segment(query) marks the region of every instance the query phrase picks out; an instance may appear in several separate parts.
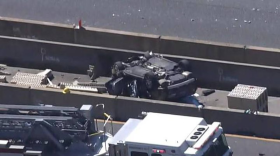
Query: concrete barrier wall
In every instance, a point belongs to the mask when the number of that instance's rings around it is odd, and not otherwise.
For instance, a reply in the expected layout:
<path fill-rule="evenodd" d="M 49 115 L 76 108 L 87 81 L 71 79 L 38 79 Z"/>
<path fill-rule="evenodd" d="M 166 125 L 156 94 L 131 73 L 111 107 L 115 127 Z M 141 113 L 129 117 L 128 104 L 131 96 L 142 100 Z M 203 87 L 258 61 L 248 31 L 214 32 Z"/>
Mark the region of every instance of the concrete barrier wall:
<path fill-rule="evenodd" d="M 73 28 L 72 30 L 70 26 L 64 25 L 52 25 L 51 23 L 43 22 L 30 21 L 26 20 L 16 19 L 6 18 L 0 17 L 0 33 L 1 35 L 17 37 L 26 38 L 36 39 L 54 41 L 62 41 L 68 43 L 73 43 L 75 42 L 74 37 L 74 33 Z"/>
<path fill-rule="evenodd" d="M 250 64 L 235 63 L 222 61 L 217 61 L 201 59 L 196 59 L 185 57 L 167 55 L 166 57 L 172 60 L 177 61 L 184 58 L 189 60 L 192 68 L 191 72 L 192 71 L 197 78 L 200 87 L 207 88 L 211 88 L 225 90 L 231 90 L 238 84 L 242 84 L 255 85 L 260 86 L 267 87 L 270 95 L 273 96 L 280 96 L 280 87 L 274 84 L 278 84 L 280 76 L 280 68 L 276 67 L 258 66 Z"/>
<path fill-rule="evenodd" d="M 61 90 L 49 89 L 32 89 L 25 87 L 21 87 L 10 84 L 0 84 L 0 103 L 4 104 L 37 104 L 41 103 L 62 106 L 68 106 L 79 107 L 83 104 L 90 104 L 94 105 L 100 103 L 105 104 L 105 111 L 113 116 L 114 120 L 121 121 L 125 121 L 129 118 L 137 118 L 139 114 L 143 111 L 157 112 L 164 113 L 191 116 L 201 117 L 205 118 L 208 123 L 211 123 L 215 121 L 220 121 L 226 133 L 252 135 L 269 138 L 280 138 L 280 116 L 271 114 L 262 113 L 256 116 L 252 115 L 244 114 L 243 111 L 237 110 L 232 110 L 220 108 L 208 107 L 199 111 L 198 109 L 191 105 L 151 100 L 130 98 L 128 97 L 116 97 L 108 95 L 95 94 L 91 93 L 84 93 L 71 91 L 71 94 L 62 94 Z M 96 118 L 103 118 L 101 108 L 95 108 Z"/>
<path fill-rule="evenodd" d="M 71 72 L 85 74 L 89 64 L 96 65 L 96 68 L 98 75 L 109 76 L 112 64 L 118 60 L 124 60 L 131 56 L 141 54 L 141 52 L 126 50 L 115 49 L 95 47 L 91 46 L 77 45 L 53 42 L 41 41 L 29 39 L 21 39 L 10 37 L 0 37 L 0 62 L 5 63 L 11 66 L 17 66 L 31 68 L 37 68 L 41 69 L 50 68 L 56 71 Z M 241 83 L 268 87 L 270 95 L 280 95 L 280 86 L 277 85 L 280 78 L 280 68 L 274 68 L 244 64 L 200 59 L 190 58 L 172 55 L 166 55 L 166 57 L 172 60 L 177 61 L 183 58 L 189 59 L 192 66 L 192 71 L 198 79 L 199 87 L 219 89 L 230 90 L 237 84 Z"/>
<path fill-rule="evenodd" d="M 280 67 L 280 50 L 278 49 L 258 47 L 214 42 L 193 40 L 191 39 L 185 39 L 167 36 L 152 35 L 146 34 L 128 32 L 95 28 L 88 28 L 79 30 L 75 29 L 71 26 L 67 25 L 18 19 L 14 19 L 2 17 L 0 19 L 0 35 L 10 36 L 35 39 L 79 44 L 123 49 L 143 51 L 148 51 L 148 50 L 165 54 L 179 55 L 184 56 L 228 61 L 263 65 Z"/>
<path fill-rule="evenodd" d="M 99 46 L 113 48 L 126 49 L 131 50 L 146 51 L 150 51 L 159 52 L 160 44 L 159 36 L 158 35 L 138 34 L 127 32 L 118 31 L 106 30 L 101 30 L 94 28 L 87 28 L 87 30 L 74 30 L 75 34 L 75 41 L 74 43 L 86 45 Z"/>
<path fill-rule="evenodd" d="M 0 35 L 27 38 L 42 40 L 55 41 L 60 42 L 80 44 L 98 46 L 114 48 L 126 49 L 135 50 L 146 51 L 150 50 L 158 52 L 159 48 L 159 35 L 154 35 L 142 34 L 126 32 L 110 30 L 94 28 L 79 29 L 75 29 L 71 26 L 62 24 L 57 24 L 45 22 L 32 21 L 30 20 L 15 19 L 0 17 Z"/>
<path fill-rule="evenodd" d="M 16 39 L 9 37 L 0 37 L 0 61 L 9 65 L 14 66 L 18 66 L 32 68 L 50 68 L 59 71 L 81 73 L 85 73 L 88 68 L 88 65 L 99 65 L 95 66 L 101 75 L 108 75 L 110 71 L 110 68 L 115 61 L 119 60 L 123 60 L 133 55 L 133 53 L 129 53 L 125 51 L 121 51 L 116 49 L 108 49 L 95 47 L 81 46 L 72 46 L 68 44 L 59 44 L 52 42 L 46 42 L 29 39 Z"/>
<path fill-rule="evenodd" d="M 262 137 L 275 138 L 279 138 L 279 132 L 280 126 L 278 125 L 279 119 L 280 116 L 275 114 L 260 113 L 259 115 L 252 115 L 244 114 L 243 111 L 237 110 L 233 110 L 218 108 L 213 108 L 208 107 L 208 108 L 202 110 L 203 112 L 203 116 L 207 121 L 208 122 L 220 121 L 225 129 L 225 132 L 235 134 L 250 135 Z"/>
<path fill-rule="evenodd" d="M 272 66 L 280 67 L 280 62 L 278 61 L 280 57 L 279 49 L 259 47 L 245 45 L 241 45 L 225 43 L 221 43 L 202 41 L 193 40 L 189 39 L 185 39 L 172 37 L 162 36 L 160 43 L 160 52 L 164 54 L 169 54 L 186 56 L 193 57 L 211 59 L 227 61 L 245 63 Z"/>
<path fill-rule="evenodd" d="M 240 45 L 229 44 L 200 41 L 195 40 L 178 38 L 165 36 L 162 36 L 161 39 L 160 44 L 161 44 L 160 48 L 160 52 L 165 54 L 169 54 L 186 56 L 199 58 L 203 58 L 219 60 L 238 62 L 242 62 L 247 63 L 244 57 L 244 53 L 245 51 L 244 46 Z"/>
<path fill-rule="evenodd" d="M 280 76 L 280 70 L 278 69 L 259 67 L 241 65 L 235 64 L 231 64 L 215 62 L 200 61 L 194 60 L 190 60 L 193 67 L 193 73 L 195 74 L 199 81 L 200 86 L 206 88 L 212 88 L 226 90 L 230 90 L 238 84 L 242 84 L 255 85 L 260 86 L 267 87 L 270 95 L 276 95 L 276 96 L 280 95 L 280 88 L 274 84 L 278 84 Z"/>

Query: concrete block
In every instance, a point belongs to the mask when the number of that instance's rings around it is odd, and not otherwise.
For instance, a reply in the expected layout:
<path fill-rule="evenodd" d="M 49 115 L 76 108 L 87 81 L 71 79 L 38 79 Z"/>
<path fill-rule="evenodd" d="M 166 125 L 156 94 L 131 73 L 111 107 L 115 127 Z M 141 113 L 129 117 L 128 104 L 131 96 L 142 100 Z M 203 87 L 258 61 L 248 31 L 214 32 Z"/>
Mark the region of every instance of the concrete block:
<path fill-rule="evenodd" d="M 45 76 L 34 74 L 27 73 L 17 72 L 13 77 L 11 81 L 11 83 L 15 84 L 28 85 L 35 84 L 37 85 L 42 84 L 46 84 L 47 79 L 46 78 Z"/>
<path fill-rule="evenodd" d="M 229 108 L 240 109 L 245 110 L 249 109 L 253 111 L 261 111 L 265 110 L 266 104 L 267 99 L 266 88 L 262 87 L 247 85 L 239 84 L 229 93 L 228 98 L 228 104 Z M 234 98 L 232 97 L 240 99 L 240 101 L 235 100 L 231 100 Z"/>
<path fill-rule="evenodd" d="M 233 96 L 229 96 L 227 97 L 228 101 L 228 108 L 235 109 L 241 109 L 242 107 L 242 99 L 238 97 Z"/>
<path fill-rule="evenodd" d="M 242 98 L 242 104 L 240 108 L 238 109 L 246 110 L 250 109 L 250 110 L 255 111 L 259 110 L 257 109 L 258 107 L 258 105 L 256 101 L 256 100 L 251 99 L 247 98 Z"/>

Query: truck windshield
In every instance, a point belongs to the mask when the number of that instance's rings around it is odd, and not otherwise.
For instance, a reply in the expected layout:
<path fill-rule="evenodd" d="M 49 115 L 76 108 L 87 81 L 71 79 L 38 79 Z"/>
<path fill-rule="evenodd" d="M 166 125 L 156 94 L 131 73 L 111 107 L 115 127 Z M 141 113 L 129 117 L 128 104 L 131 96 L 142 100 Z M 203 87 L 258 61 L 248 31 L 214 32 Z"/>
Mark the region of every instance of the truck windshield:
<path fill-rule="evenodd" d="M 204 154 L 203 156 L 222 156 L 226 153 L 229 148 L 227 143 L 226 138 L 224 134 L 221 134 L 216 140 L 209 148 Z"/>

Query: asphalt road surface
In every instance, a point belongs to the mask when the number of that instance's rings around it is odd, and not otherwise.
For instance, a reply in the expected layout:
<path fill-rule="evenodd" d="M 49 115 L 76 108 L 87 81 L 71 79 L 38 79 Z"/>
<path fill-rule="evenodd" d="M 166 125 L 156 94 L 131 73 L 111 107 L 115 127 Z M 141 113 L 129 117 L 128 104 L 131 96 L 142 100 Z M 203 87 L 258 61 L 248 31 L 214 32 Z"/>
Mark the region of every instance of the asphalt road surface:
<path fill-rule="evenodd" d="M 49 0 L 45 1 L 33 0 L 0 0 L 0 16 L 35 20 L 60 23 L 69 24 L 78 23 L 79 18 L 83 20 L 85 26 L 99 27 L 112 29 L 163 35 L 184 37 L 194 39 L 215 41 L 269 47 L 274 47 L 279 48 L 278 39 L 280 32 L 278 30 L 280 26 L 279 14 L 280 10 L 280 2 L 276 0 L 207 0 L 140 0 L 78 0 Z"/>
<path fill-rule="evenodd" d="M 234 153 L 233 156 L 261 156 L 258 154 L 265 154 L 262 156 L 279 156 L 280 154 L 279 145 L 280 147 L 280 140 L 276 140 L 259 138 L 243 136 L 234 135 L 226 134 L 226 137 L 229 145 L 232 149 Z M 117 133 L 118 130 L 122 127 L 123 123 L 119 122 L 113 122 L 113 134 Z M 99 121 L 98 124 L 100 130 L 103 126 L 103 121 Z M 106 126 L 107 130 L 111 130 L 110 121 Z"/>

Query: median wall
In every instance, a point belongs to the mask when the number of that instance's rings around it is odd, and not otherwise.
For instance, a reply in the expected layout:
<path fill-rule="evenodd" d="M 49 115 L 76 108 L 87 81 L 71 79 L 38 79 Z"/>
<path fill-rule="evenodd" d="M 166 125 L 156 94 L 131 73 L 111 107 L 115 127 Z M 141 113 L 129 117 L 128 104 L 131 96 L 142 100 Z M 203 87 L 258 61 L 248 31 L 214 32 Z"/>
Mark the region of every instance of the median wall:
<path fill-rule="evenodd" d="M 34 39 L 60 42 L 80 44 L 113 48 L 127 49 L 132 50 L 146 51 L 150 50 L 158 52 L 159 48 L 159 35 L 154 35 L 142 34 L 127 32 L 111 30 L 95 28 L 78 29 L 74 29 L 73 26 L 68 25 L 43 22 L 10 18 L 0 17 L 0 35 L 17 37 Z"/>
<path fill-rule="evenodd" d="M 68 72 L 82 73 L 86 74 L 86 70 L 88 69 L 88 65 L 95 65 L 97 72 L 103 75 L 108 75 L 111 67 L 114 62 L 119 60 L 123 60 L 128 57 L 133 56 L 134 53 L 130 53 L 124 50 L 105 48 L 93 47 L 78 45 L 74 46 L 67 44 L 45 41 L 41 41 L 30 39 L 23 39 L 11 37 L 5 37 L 1 36 L 0 39 L 0 62 L 8 65 L 15 66 L 25 67 L 30 68 L 40 68 L 38 69 L 50 68 L 54 70 Z"/>
<path fill-rule="evenodd" d="M 9 37 L 0 36 L 0 62 L 5 63 L 10 66 L 17 66 L 30 68 L 43 69 L 49 68 L 55 71 L 74 73 L 86 74 L 86 70 L 88 69 L 88 65 L 95 65 L 97 74 L 103 76 L 109 76 L 111 71 L 111 66 L 115 61 L 126 60 L 128 57 L 141 54 L 139 51 L 126 50 L 79 45 L 70 44 L 55 42 Z M 247 84 L 267 87 L 270 95 L 280 95 L 280 86 L 277 85 L 280 78 L 280 68 L 276 67 L 272 67 L 258 66 L 250 64 L 233 63 L 222 61 L 191 58 L 173 55 L 163 55 L 171 60 L 178 61 L 183 58 L 189 59 L 192 66 L 192 71 L 198 79 L 198 83 L 200 87 L 227 90 L 231 90 L 236 84 Z"/>
<path fill-rule="evenodd" d="M 118 97 L 98 94 L 77 92 L 73 91 L 69 94 L 62 94 L 61 90 L 51 89 L 35 88 L 22 87 L 10 84 L 0 84 L 0 103 L 5 104 L 37 104 L 41 103 L 62 106 L 70 106 L 79 107 L 83 104 L 90 104 L 94 105 L 100 103 L 105 104 L 105 111 L 111 115 L 116 121 L 125 121 L 129 118 L 137 118 L 139 114 L 143 111 L 157 112 L 164 113 L 191 116 L 201 117 L 205 118 L 208 123 L 211 123 L 215 121 L 220 121 L 226 133 L 238 134 L 255 135 L 260 137 L 275 138 L 280 138 L 280 116 L 272 114 L 268 114 L 264 113 L 259 115 L 252 115 L 244 114 L 243 111 L 237 110 L 232 110 L 220 108 L 207 107 L 199 111 L 197 108 L 191 105 L 143 99 L 138 99 L 126 97 Z M 95 113 L 96 117 L 102 119 L 102 108 L 96 108 Z"/>
<path fill-rule="evenodd" d="M 187 39 L 172 37 L 166 36 L 162 36 L 160 43 L 160 52 L 164 54 L 169 54 L 185 56 L 192 57 L 210 59 L 226 61 L 245 63 L 269 66 L 273 66 L 280 67 L 280 61 L 279 63 L 280 55 L 280 49 L 260 47 L 246 45 L 242 45 L 225 43 L 212 42 Z"/>
<path fill-rule="evenodd" d="M 271 48 L 257 47 L 246 45 L 242 45 L 223 43 L 186 39 L 173 37 L 138 33 L 120 31 L 96 28 L 86 27 L 86 29 L 74 29 L 73 26 L 67 25 L 44 22 L 0 17 L 0 35 L 34 39 L 78 44 L 122 49 L 142 51 L 152 51 L 167 54 L 201 58 L 245 63 L 280 67 L 280 62 L 278 61 L 280 58 L 280 50 Z"/>

